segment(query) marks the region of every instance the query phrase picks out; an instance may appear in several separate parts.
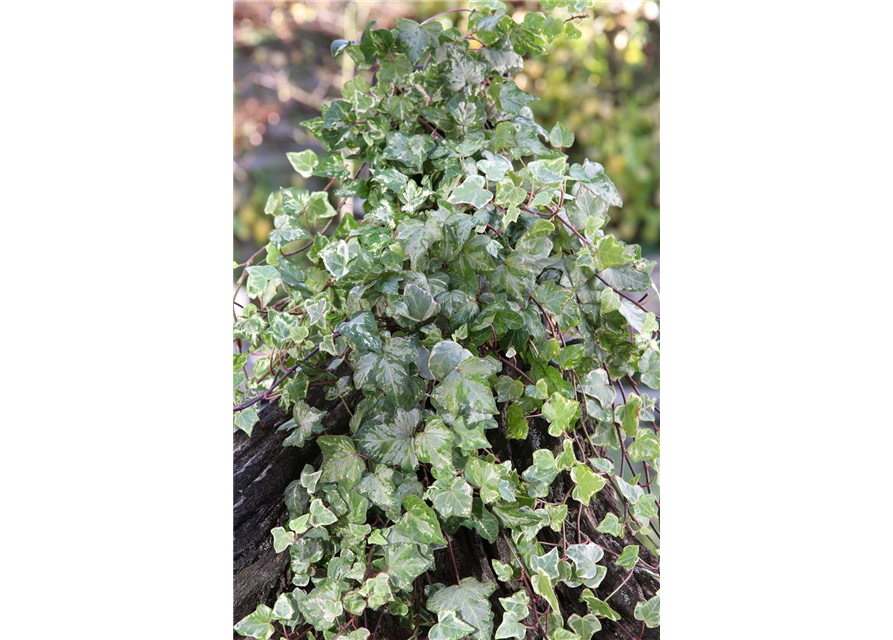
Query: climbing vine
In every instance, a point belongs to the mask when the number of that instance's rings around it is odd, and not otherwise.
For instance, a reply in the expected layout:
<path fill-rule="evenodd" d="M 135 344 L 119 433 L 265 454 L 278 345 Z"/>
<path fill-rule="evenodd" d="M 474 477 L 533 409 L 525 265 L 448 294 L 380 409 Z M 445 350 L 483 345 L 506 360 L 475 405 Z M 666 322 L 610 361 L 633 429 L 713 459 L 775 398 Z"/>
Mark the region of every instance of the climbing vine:
<path fill-rule="evenodd" d="M 331 153 L 321 160 L 310 150 L 288 155 L 299 175 L 330 178 L 323 192 L 284 187 L 270 196 L 265 209 L 275 222 L 266 247 L 236 269 L 250 299 L 234 322 L 234 425 L 250 436 L 262 404 L 275 402 L 290 411 L 284 446 L 319 446 L 322 463 L 305 467 L 284 492 L 289 520 L 271 531 L 275 552 L 289 554 L 291 586 L 271 607 L 262 604 L 234 627 L 240 635 L 261 638 L 377 639 L 384 613 L 410 636 L 440 640 L 542 637 L 557 640 L 588 640 L 606 624 L 632 639 L 659 625 L 659 592 L 636 603 L 630 621 L 611 607 L 622 584 L 609 593 L 600 588 L 610 565 L 659 581 L 659 432 L 656 402 L 643 388 L 659 389 L 659 318 L 646 310 L 653 266 L 638 249 L 602 232 L 611 206 L 622 206 L 620 194 L 598 163 L 569 164 L 562 150 L 574 144 L 574 134 L 559 123 L 548 132 L 534 121 L 528 105 L 537 99 L 510 80 L 527 55 L 541 54 L 558 37 L 574 38 L 592 0 L 550 0 L 517 23 L 497 0 L 470 1 L 467 34 L 432 19 L 419 23 L 401 18 L 393 31 L 368 24 L 357 42 L 335 41 L 331 53 L 350 56 L 361 71 L 319 117 L 302 123 Z M 509 552 L 490 563 L 492 581 L 461 574 L 452 543 L 461 530 Z M 604 491 L 618 495 L 616 507 L 597 522 L 597 532 L 631 542 L 612 554 L 581 530 L 580 520 Z M 324 386 L 328 400 L 340 400 L 351 414 L 349 433 L 325 433 L 322 411 L 305 402 L 311 386 Z M 523 465 L 506 454 L 513 441 L 532 443 L 532 463 Z M 436 552 L 448 562 L 448 583 L 432 580 Z M 563 611 L 557 592 L 573 594 L 581 613 Z M 344 206 L 354 197 L 363 201 L 363 216 Z M 362 397 L 351 409 L 347 397 Z"/>

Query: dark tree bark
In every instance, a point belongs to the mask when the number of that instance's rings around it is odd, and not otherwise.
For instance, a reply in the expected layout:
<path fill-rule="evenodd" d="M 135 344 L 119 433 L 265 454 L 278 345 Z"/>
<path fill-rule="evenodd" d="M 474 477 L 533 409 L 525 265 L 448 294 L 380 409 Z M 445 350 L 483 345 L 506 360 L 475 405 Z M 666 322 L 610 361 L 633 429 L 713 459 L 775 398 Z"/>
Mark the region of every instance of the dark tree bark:
<path fill-rule="evenodd" d="M 321 458 L 318 446 L 313 442 L 302 448 L 281 446 L 286 435 L 275 430 L 290 418 L 289 413 L 274 404 L 261 408 L 251 439 L 240 431 L 234 434 L 234 624 L 262 603 L 272 606 L 278 594 L 289 588 L 290 580 L 287 553 L 274 553 L 270 530 L 276 526 L 284 526 L 288 518 L 282 495 L 286 486 L 299 475 L 305 464 L 319 465 Z M 596 531 L 597 525 L 608 512 L 623 515 L 617 494 L 609 482 L 596 496 L 589 507 L 578 514 L 578 504 L 571 499 L 564 531 L 569 544 L 590 539 L 606 550 L 604 564 L 609 571 L 597 591 L 602 599 L 627 579 L 628 572 L 612 563 L 626 544 L 640 544 L 629 533 L 624 541 Z M 497 627 L 501 619 L 501 608 L 496 599 L 526 588 L 521 581 L 505 584 L 498 582 L 492 570 L 491 561 L 495 557 L 507 563 L 513 554 L 501 536 L 492 545 L 467 528 L 460 528 L 451 539 L 460 575 L 497 583 L 497 589 L 491 598 Z M 602 620 L 603 629 L 593 637 L 599 640 L 656 640 L 660 629 L 647 629 L 632 616 L 636 602 L 651 598 L 661 585 L 645 571 L 638 567 L 609 602 L 622 617 L 619 623 Z M 506 440 L 504 414 L 500 428 L 487 432 L 494 451 L 504 460 L 512 460 L 519 472 L 532 464 L 532 452 L 540 447 L 560 451 L 560 442 L 546 433 L 547 424 L 538 418 L 530 420 L 530 435 L 526 441 Z M 323 420 L 327 433 L 338 434 L 348 431 L 349 414 L 340 401 L 325 401 L 321 387 L 312 387 L 307 403 L 328 411 Z M 582 588 L 571 589 L 560 583 L 555 591 L 565 619 L 572 613 L 587 614 L 586 607 L 579 599 Z M 431 572 L 433 579 L 446 584 L 456 583 L 448 549 L 435 552 L 436 567 Z M 396 640 L 409 636 L 387 613 L 383 615 L 378 637 Z M 564 471 L 553 483 L 548 500 L 560 502 L 572 485 L 569 474 Z M 645 546 L 640 545 L 640 559 L 655 568 L 659 561 Z M 561 543 L 561 535 L 546 528 L 540 538 Z M 347 405 L 353 408 L 362 395 L 356 393 L 345 399 Z M 526 640 L 540 640 L 542 634 L 530 630 Z M 370 628 L 378 619 L 378 613 L 370 613 Z M 525 624 L 533 625 L 530 617 Z"/>

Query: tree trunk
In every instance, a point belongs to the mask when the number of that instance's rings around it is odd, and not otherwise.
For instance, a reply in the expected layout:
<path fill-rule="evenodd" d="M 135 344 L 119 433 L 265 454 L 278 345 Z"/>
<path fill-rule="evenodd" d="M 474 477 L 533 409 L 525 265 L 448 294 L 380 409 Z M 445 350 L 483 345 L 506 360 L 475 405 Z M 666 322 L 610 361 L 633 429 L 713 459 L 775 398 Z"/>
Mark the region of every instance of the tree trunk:
<path fill-rule="evenodd" d="M 322 461 L 315 441 L 302 448 L 281 446 L 286 435 L 275 430 L 290 418 L 290 413 L 273 404 L 261 409 L 251 439 L 239 430 L 234 435 L 234 624 L 263 603 L 272 606 L 278 594 L 290 588 L 288 553 L 275 554 L 270 529 L 285 525 L 287 517 L 283 496 L 286 486 L 299 475 L 306 463 L 316 466 Z M 640 544 L 640 560 L 657 567 L 658 559 L 629 534 L 622 540 L 596 531 L 597 525 L 608 512 L 623 515 L 614 487 L 608 482 L 579 516 L 578 503 L 570 499 L 565 529 L 568 544 L 586 541 L 586 536 L 605 550 L 606 577 L 597 590 L 597 596 L 603 598 L 624 582 L 629 573 L 613 563 L 626 544 Z M 451 539 L 460 575 L 496 583 L 497 588 L 491 599 L 496 618 L 495 629 L 501 619 L 501 608 L 497 600 L 525 587 L 520 580 L 506 584 L 497 581 L 490 560 L 497 558 L 508 563 L 512 553 L 501 535 L 493 545 L 462 526 Z M 653 597 L 660 585 L 648 572 L 638 567 L 609 602 L 621 616 L 620 624 L 602 619 L 602 630 L 592 637 L 599 640 L 653 640 L 659 638 L 659 629 L 647 629 L 632 616 L 635 604 Z M 487 432 L 494 451 L 504 460 L 511 460 L 519 472 L 531 465 L 533 451 L 541 447 L 559 451 L 559 440 L 548 435 L 546 423 L 540 418 L 530 419 L 530 435 L 526 441 L 506 440 L 504 413 L 499 428 Z M 323 388 L 312 386 L 306 402 L 328 412 L 322 421 L 328 434 L 347 433 L 350 416 L 341 401 L 325 401 Z M 577 613 L 582 616 L 588 612 L 579 598 L 583 588 L 571 589 L 560 583 L 555 591 L 564 617 Z M 436 566 L 430 572 L 434 581 L 453 585 L 455 577 L 448 549 L 435 552 Z M 385 613 L 377 637 L 392 640 L 404 639 L 410 634 Z M 563 471 L 551 486 L 549 500 L 559 502 L 572 486 L 569 474 Z M 551 542 L 561 542 L 561 534 L 545 528 L 539 536 Z M 352 409 L 362 396 L 355 393 L 344 400 Z M 539 640 L 542 635 L 532 629 L 525 640 Z M 369 612 L 370 627 L 378 622 L 378 613 Z M 525 624 L 533 625 L 530 617 Z"/>

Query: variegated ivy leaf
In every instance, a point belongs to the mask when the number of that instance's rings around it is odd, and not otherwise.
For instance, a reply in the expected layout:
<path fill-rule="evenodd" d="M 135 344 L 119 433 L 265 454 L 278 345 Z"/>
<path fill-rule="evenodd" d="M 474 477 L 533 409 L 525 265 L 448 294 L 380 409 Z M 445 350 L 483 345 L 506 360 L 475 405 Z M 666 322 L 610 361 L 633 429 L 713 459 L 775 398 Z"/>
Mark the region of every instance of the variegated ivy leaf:
<path fill-rule="evenodd" d="M 624 526 L 615 514 L 611 513 L 607 513 L 601 522 L 597 527 L 597 532 L 606 533 L 622 539 Z"/>
<path fill-rule="evenodd" d="M 261 604 L 256 610 L 244 618 L 234 626 L 235 631 L 241 636 L 252 637 L 258 640 L 267 640 L 273 637 L 275 630 L 271 622 L 273 619 L 273 612 L 268 606 Z"/>
<path fill-rule="evenodd" d="M 364 312 L 357 315 L 349 321 L 342 322 L 337 326 L 336 330 L 350 340 L 356 349 L 363 350 L 372 351 L 380 353 L 384 347 L 373 315 L 368 312 Z"/>
<path fill-rule="evenodd" d="M 484 177 L 475 175 L 467 177 L 463 183 L 456 188 L 448 199 L 451 204 L 470 204 L 477 208 L 480 208 L 487 204 L 493 198 L 493 194 L 485 188 L 485 181 Z"/>
<path fill-rule="evenodd" d="M 497 559 L 492 559 L 491 561 L 493 569 L 498 579 L 503 582 L 508 582 L 514 579 L 513 571 L 511 566 L 502 562 Z"/>
<path fill-rule="evenodd" d="M 409 283 L 404 289 L 403 300 L 401 304 L 401 315 L 416 322 L 423 322 L 432 316 L 437 311 L 438 307 L 433 295 L 413 283 Z"/>
<path fill-rule="evenodd" d="M 533 464 L 523 472 L 522 478 L 530 484 L 529 491 L 530 497 L 537 498 L 545 498 L 548 494 L 549 488 L 557 476 L 560 471 L 556 465 L 554 456 L 550 450 L 546 449 L 540 449 L 533 452 Z"/>
<path fill-rule="evenodd" d="M 553 611 L 560 615 L 560 609 L 553 585 L 553 579 L 547 575 L 543 568 L 539 568 L 536 572 L 531 574 L 530 579 L 534 592 L 543 597 L 548 601 Z"/>
<path fill-rule="evenodd" d="M 505 177 L 506 173 L 512 170 L 512 163 L 507 159 L 501 155 L 497 155 L 485 150 L 483 153 L 484 159 L 477 161 L 476 165 L 481 172 L 483 172 L 488 180 L 497 182 L 501 180 Z M 520 203 L 520 200 L 514 203 L 516 204 Z"/>
<path fill-rule="evenodd" d="M 273 539 L 273 547 L 278 554 L 286 549 L 294 542 L 295 535 L 292 531 L 287 531 L 282 527 L 275 527 L 271 532 Z"/>
<path fill-rule="evenodd" d="M 596 398 L 603 407 L 608 407 L 615 401 L 616 395 L 616 391 L 613 385 L 609 384 L 607 373 L 601 369 L 596 369 L 586 374 L 582 381 L 582 389 L 585 394 L 590 396 Z"/>
<path fill-rule="evenodd" d="M 582 579 L 591 579 L 597 576 L 599 569 L 598 561 L 603 557 L 604 553 L 602 549 L 594 543 L 571 545 L 567 547 L 566 555 L 573 561 L 576 567 L 577 575 Z"/>
<path fill-rule="evenodd" d="M 460 640 L 475 631 L 475 627 L 468 624 L 463 621 L 457 616 L 455 611 L 447 610 L 441 610 L 438 615 L 438 623 L 432 627 L 428 635 L 428 640 Z"/>
<path fill-rule="evenodd" d="M 305 443 L 315 435 L 322 433 L 324 429 L 321 420 L 325 412 L 309 406 L 302 400 L 297 400 L 293 408 L 293 418 L 279 427 L 276 431 L 286 431 L 290 432 L 288 436 L 283 442 L 283 446 L 292 446 L 303 447 Z"/>
<path fill-rule="evenodd" d="M 436 613 L 443 611 L 455 611 L 462 621 L 476 629 L 478 637 L 489 638 L 493 632 L 493 621 L 494 617 L 489 599 L 496 587 L 495 583 L 482 583 L 470 577 L 461 580 L 459 584 L 441 589 L 432 595 L 427 602 L 427 608 Z"/>
<path fill-rule="evenodd" d="M 557 547 L 553 547 L 548 553 L 541 555 L 531 555 L 528 560 L 528 563 L 531 574 L 541 571 L 551 580 L 557 580 L 559 577 L 559 556 Z"/>
<path fill-rule="evenodd" d="M 580 600 L 586 604 L 590 613 L 598 617 L 602 617 L 616 621 L 621 619 L 620 614 L 613 610 L 606 602 L 601 600 L 596 597 L 589 588 L 583 590 Z"/>
<path fill-rule="evenodd" d="M 520 90 L 514 82 L 510 81 L 503 84 L 500 94 L 500 104 L 502 109 L 507 112 L 513 114 L 518 114 L 521 108 L 529 104 L 538 100 L 536 96 Z"/>
<path fill-rule="evenodd" d="M 458 369 L 459 364 L 472 357 L 472 353 L 454 341 L 443 341 L 436 344 L 431 351 L 428 364 L 430 372 L 436 380 L 443 381 L 449 374 Z"/>
<path fill-rule="evenodd" d="M 433 566 L 433 560 L 431 556 L 426 556 L 421 553 L 417 544 L 411 543 L 396 543 L 385 546 L 385 557 L 391 581 L 398 589 L 405 590 L 411 587 L 417 577 Z"/>
<path fill-rule="evenodd" d="M 266 305 L 271 301 L 276 294 L 278 286 L 283 283 L 278 271 L 274 267 L 267 265 L 263 266 L 253 266 L 245 268 L 248 274 L 246 286 L 247 292 L 249 297 L 259 299 Z"/>
<path fill-rule="evenodd" d="M 634 614 L 635 619 L 643 621 L 648 628 L 660 627 L 660 595 L 656 595 L 645 602 L 638 602 L 635 607 Z"/>
<path fill-rule="evenodd" d="M 390 587 L 388 573 L 383 572 L 367 580 L 359 591 L 359 595 L 365 599 L 369 608 L 376 610 L 393 599 L 393 594 Z"/>
<path fill-rule="evenodd" d="M 430 463 L 435 470 L 443 470 L 450 473 L 454 472 L 452 457 L 452 451 L 454 447 L 454 441 L 453 432 L 445 426 L 442 419 L 437 416 L 429 419 L 423 429 L 414 435 L 414 451 L 421 462 Z"/>
<path fill-rule="evenodd" d="M 363 460 L 358 456 L 354 445 L 351 439 L 345 436 L 320 436 L 317 441 L 323 454 L 322 472 L 321 481 L 331 483 L 341 483 L 349 487 L 355 486 L 360 480 L 365 467 Z"/>
<path fill-rule="evenodd" d="M 576 464 L 571 471 L 571 477 L 575 484 L 572 494 L 572 498 L 580 502 L 584 505 L 588 505 L 593 496 L 606 484 L 606 479 L 594 473 L 588 466 L 581 464 Z"/>
<path fill-rule="evenodd" d="M 348 273 L 348 263 L 350 260 L 350 253 L 348 245 L 344 240 L 338 240 L 328 244 L 320 253 L 320 255 L 326 268 L 333 277 L 337 278 L 341 278 Z"/>
<path fill-rule="evenodd" d="M 434 507 L 443 518 L 454 517 L 467 517 L 471 516 L 472 500 L 472 487 L 460 476 L 450 480 L 446 478 L 436 480 L 428 489 L 426 497 L 431 500 Z"/>
<path fill-rule="evenodd" d="M 580 640 L 590 640 L 595 633 L 601 630 L 602 626 L 599 620 L 592 614 L 590 613 L 582 617 L 577 614 L 572 614 L 568 619 L 568 626 L 579 636 Z"/>
<path fill-rule="evenodd" d="M 617 484 L 619 491 L 630 505 L 635 505 L 644 494 L 645 492 L 643 488 L 639 486 L 636 482 L 630 483 L 626 481 L 618 475 L 619 476 L 614 476 L 614 480 Z"/>
<path fill-rule="evenodd" d="M 647 460 L 652 460 L 660 456 L 660 443 L 659 439 L 655 433 L 649 429 L 638 428 L 636 432 L 635 439 L 633 443 L 627 447 L 627 452 L 631 460 L 635 462 L 641 462 Z"/>
<path fill-rule="evenodd" d="M 311 502 L 309 512 L 310 516 L 309 523 L 312 527 L 326 526 L 337 521 L 337 517 L 325 505 L 320 499 L 315 499 Z"/>
<path fill-rule="evenodd" d="M 580 409 L 578 403 L 563 396 L 561 393 L 555 392 L 543 406 L 542 412 L 544 417 L 549 421 L 550 425 L 548 430 L 549 434 L 556 437 L 560 436 L 575 424 L 580 415 Z"/>
<path fill-rule="evenodd" d="M 522 591 L 517 591 L 512 596 L 498 599 L 504 610 L 502 622 L 496 631 L 495 640 L 514 638 L 518 640 L 522 640 L 526 637 L 527 629 L 521 622 L 527 618 L 529 613 L 528 609 L 529 599 L 526 592 Z"/>
<path fill-rule="evenodd" d="M 414 64 L 418 63 L 439 41 L 439 35 L 443 30 L 443 26 L 436 21 L 421 25 L 413 21 L 398 17 L 395 34 L 397 41 L 405 46 L 410 61 Z"/>
<path fill-rule="evenodd" d="M 413 435 L 422 415 L 419 409 L 406 410 L 398 408 L 394 417 L 386 422 L 376 421 L 370 422 L 360 427 L 353 439 L 360 452 L 379 463 L 388 465 L 401 467 L 408 470 L 414 469 L 419 465 L 413 446 Z"/>
<path fill-rule="evenodd" d="M 235 427 L 245 432 L 250 437 L 252 433 L 254 425 L 258 423 L 258 414 L 255 406 L 251 406 L 234 414 L 234 423 Z"/>
<path fill-rule="evenodd" d="M 615 564 L 630 571 L 635 567 L 639 559 L 639 551 L 640 547 L 637 545 L 626 545 L 624 548 L 620 556 L 615 560 Z"/>
<path fill-rule="evenodd" d="M 624 405 L 617 407 L 615 414 L 617 422 L 619 422 L 627 436 L 634 437 L 637 431 L 639 423 L 639 418 L 642 407 L 642 398 L 635 394 L 629 394 Z"/>
<path fill-rule="evenodd" d="M 565 148 L 573 145 L 575 137 L 574 133 L 568 129 L 560 122 L 556 122 L 549 135 L 550 143 L 555 147 Z"/>
<path fill-rule="evenodd" d="M 314 168 L 319 164 L 319 159 L 313 151 L 308 149 L 300 152 L 287 152 L 286 156 L 293 168 L 304 178 L 308 178 L 312 175 Z"/>
<path fill-rule="evenodd" d="M 404 498 L 403 506 L 406 511 L 395 526 L 395 531 L 406 538 L 422 544 L 446 544 L 435 512 L 422 500 L 416 496 L 410 495 Z"/>

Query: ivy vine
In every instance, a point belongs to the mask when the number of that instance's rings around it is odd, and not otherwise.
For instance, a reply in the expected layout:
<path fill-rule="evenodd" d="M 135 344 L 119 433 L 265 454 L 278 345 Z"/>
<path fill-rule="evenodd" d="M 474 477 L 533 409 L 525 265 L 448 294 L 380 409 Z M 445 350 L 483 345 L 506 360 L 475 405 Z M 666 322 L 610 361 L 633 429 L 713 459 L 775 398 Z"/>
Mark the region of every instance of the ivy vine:
<path fill-rule="evenodd" d="M 659 554 L 659 443 L 655 399 L 640 388 L 659 389 L 659 318 L 645 309 L 653 265 L 639 249 L 602 232 L 611 206 L 622 206 L 620 194 L 598 163 L 571 164 L 562 150 L 573 144 L 574 134 L 559 123 L 548 132 L 535 122 L 528 105 L 537 99 L 510 79 L 528 55 L 540 54 L 559 36 L 574 38 L 592 0 L 550 0 L 517 23 L 497 0 L 471 0 L 466 34 L 435 21 L 399 20 L 393 31 L 368 24 L 358 42 L 335 41 L 333 55 L 349 55 L 361 71 L 319 117 L 302 123 L 332 152 L 322 160 L 311 150 L 287 155 L 297 173 L 331 178 L 323 192 L 284 187 L 270 196 L 265 211 L 275 220 L 268 244 L 242 266 L 237 288 L 245 287 L 250 300 L 234 322 L 234 425 L 251 436 L 261 402 L 277 402 L 292 412 L 284 445 L 302 447 L 314 440 L 323 454 L 319 469 L 308 465 L 285 491 L 289 522 L 271 531 L 275 552 L 289 554 L 292 589 L 280 595 L 272 608 L 262 604 L 234 627 L 239 634 L 259 638 L 375 639 L 385 611 L 413 636 L 437 640 L 525 638 L 528 631 L 556 640 L 586 640 L 620 615 L 611 607 L 612 594 L 598 590 L 610 564 L 659 577 L 659 568 L 640 560 L 640 544 Z M 492 572 L 513 594 L 491 599 L 498 585 L 459 574 L 451 539 L 461 527 L 512 551 L 506 561 L 492 560 Z M 621 498 L 621 509 L 602 518 L 597 531 L 637 542 L 610 557 L 593 540 L 567 536 L 569 504 L 580 514 L 608 484 Z M 362 392 L 346 435 L 325 434 L 321 412 L 305 402 L 310 385 L 324 385 L 331 400 Z M 501 429 L 508 440 L 534 439 L 533 421 L 541 421 L 558 446 L 534 446 L 532 464 L 523 469 L 496 454 L 487 435 Z M 436 550 L 449 549 L 454 579 L 449 585 L 430 581 Z M 634 607 L 642 630 L 659 626 L 659 593 Z M 555 593 L 560 584 L 578 594 L 588 613 L 565 615 Z M 559 475 L 570 479 L 562 500 L 552 496 Z M 344 205 L 353 198 L 362 199 L 364 215 L 353 215 Z M 631 639 L 642 631 L 617 623 Z"/>

